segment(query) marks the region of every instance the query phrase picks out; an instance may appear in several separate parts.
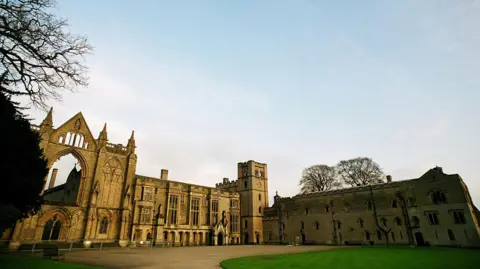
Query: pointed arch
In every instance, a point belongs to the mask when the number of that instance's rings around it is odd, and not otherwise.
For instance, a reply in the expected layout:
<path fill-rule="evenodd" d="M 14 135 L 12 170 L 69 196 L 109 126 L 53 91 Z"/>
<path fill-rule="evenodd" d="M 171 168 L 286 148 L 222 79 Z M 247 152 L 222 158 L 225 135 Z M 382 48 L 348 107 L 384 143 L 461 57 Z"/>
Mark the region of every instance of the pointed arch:
<path fill-rule="evenodd" d="M 70 227 L 71 225 L 72 214 L 65 208 L 63 207 L 57 207 L 46 211 L 40 215 L 38 223 L 39 226 L 45 226 L 48 221 L 55 218 L 56 217 L 62 221 L 65 225 L 65 226 Z"/>
<path fill-rule="evenodd" d="M 89 170 L 88 163 L 83 155 L 78 149 L 72 148 L 66 148 L 64 149 L 59 151 L 54 154 L 49 158 L 48 157 L 47 164 L 48 168 L 51 169 L 53 165 L 57 160 L 66 155 L 71 154 L 79 161 L 82 168 L 80 172 L 81 174 L 82 179 L 86 177 L 88 173 L 86 172 Z"/>

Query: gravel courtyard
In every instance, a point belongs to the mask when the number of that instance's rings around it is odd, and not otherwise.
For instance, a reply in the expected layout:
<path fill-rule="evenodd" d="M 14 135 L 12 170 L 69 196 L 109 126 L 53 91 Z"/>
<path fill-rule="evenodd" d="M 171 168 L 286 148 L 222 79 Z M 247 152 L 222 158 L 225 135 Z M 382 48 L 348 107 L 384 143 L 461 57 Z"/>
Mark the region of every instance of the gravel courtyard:
<path fill-rule="evenodd" d="M 238 246 L 217 246 L 193 247 L 159 248 L 155 249 L 147 248 L 125 249 L 112 249 L 100 251 L 83 251 L 66 253 L 66 261 L 84 264 L 101 266 L 106 268 L 117 269 L 149 269 L 158 268 L 169 269 L 220 268 L 219 263 L 223 260 L 237 257 L 267 254 L 276 254 L 302 252 L 335 248 L 328 246 L 290 246 L 268 245 L 242 245 Z"/>

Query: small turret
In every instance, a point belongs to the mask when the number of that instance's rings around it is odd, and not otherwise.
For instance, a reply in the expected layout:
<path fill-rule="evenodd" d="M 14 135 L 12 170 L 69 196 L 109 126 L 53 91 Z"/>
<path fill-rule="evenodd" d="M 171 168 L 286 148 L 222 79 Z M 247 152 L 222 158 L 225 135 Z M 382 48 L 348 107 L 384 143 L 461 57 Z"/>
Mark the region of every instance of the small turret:
<path fill-rule="evenodd" d="M 103 128 L 99 135 L 98 140 L 98 144 L 99 148 L 101 148 L 106 145 L 107 141 L 108 143 L 107 130 L 107 123 L 105 123 Z"/>
<path fill-rule="evenodd" d="M 128 140 L 127 149 L 128 154 L 133 153 L 135 152 L 135 148 L 136 148 L 134 136 L 134 132 L 132 129 L 132 133 L 130 139 Z"/>
<path fill-rule="evenodd" d="M 52 106 L 44 120 L 42 122 L 40 126 L 40 134 L 41 134 L 47 133 L 53 131 L 53 108 Z"/>

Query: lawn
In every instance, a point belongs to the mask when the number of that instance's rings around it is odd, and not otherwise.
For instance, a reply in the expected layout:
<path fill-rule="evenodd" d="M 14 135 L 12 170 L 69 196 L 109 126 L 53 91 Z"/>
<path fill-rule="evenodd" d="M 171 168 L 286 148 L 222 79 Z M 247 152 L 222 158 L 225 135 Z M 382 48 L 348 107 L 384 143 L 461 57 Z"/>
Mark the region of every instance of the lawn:
<path fill-rule="evenodd" d="M 30 257 L 25 255 L 5 254 L 0 254 L 0 268 L 3 269 L 50 269 L 99 269 L 99 267 L 93 267 L 79 264 L 67 263 L 63 261 L 50 260 L 48 259 Z"/>
<path fill-rule="evenodd" d="M 347 248 L 303 253 L 276 255 L 245 257 L 222 261 L 221 266 L 226 269 L 243 269 L 294 268 L 339 269 L 478 269 L 480 262 L 480 250 L 440 248 L 421 248 L 399 247 L 361 247 L 359 248 Z"/>

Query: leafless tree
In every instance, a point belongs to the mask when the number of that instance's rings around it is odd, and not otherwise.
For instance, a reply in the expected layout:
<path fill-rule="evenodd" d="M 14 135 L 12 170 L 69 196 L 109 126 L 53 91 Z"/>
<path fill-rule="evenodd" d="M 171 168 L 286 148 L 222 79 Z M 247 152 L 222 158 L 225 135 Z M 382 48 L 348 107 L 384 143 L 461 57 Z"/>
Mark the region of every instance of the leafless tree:
<path fill-rule="evenodd" d="M 67 20 L 59 18 L 51 13 L 56 4 L 54 0 L 0 0 L 0 91 L 13 96 L 28 96 L 35 106 L 45 108 L 47 99 L 61 100 L 60 90 L 75 91 L 78 86 L 86 86 L 88 81 L 87 74 L 87 67 L 83 64 L 85 55 L 91 53 L 93 48 L 87 43 L 87 38 L 70 34 Z"/>
<path fill-rule="evenodd" d="M 338 163 L 336 167 L 337 172 L 342 181 L 348 185 L 352 186 L 356 186 L 369 185 L 378 183 L 383 182 L 384 174 L 382 170 L 379 165 L 370 158 L 364 157 L 360 157 L 348 160 L 343 160 Z"/>
<path fill-rule="evenodd" d="M 339 187 L 341 185 L 336 174 L 335 167 L 324 165 L 314 165 L 304 169 L 302 173 L 302 177 L 300 181 L 301 191 L 303 193 L 309 193 L 313 192 L 330 190 Z"/>

